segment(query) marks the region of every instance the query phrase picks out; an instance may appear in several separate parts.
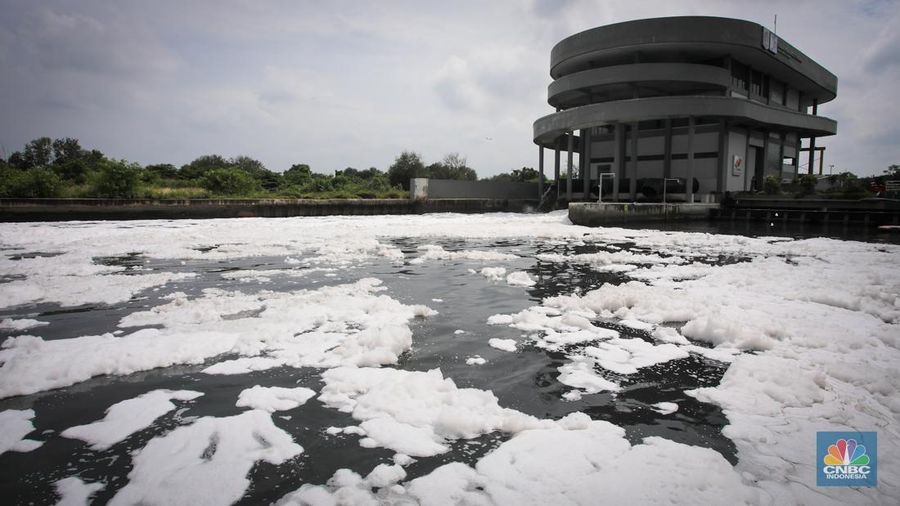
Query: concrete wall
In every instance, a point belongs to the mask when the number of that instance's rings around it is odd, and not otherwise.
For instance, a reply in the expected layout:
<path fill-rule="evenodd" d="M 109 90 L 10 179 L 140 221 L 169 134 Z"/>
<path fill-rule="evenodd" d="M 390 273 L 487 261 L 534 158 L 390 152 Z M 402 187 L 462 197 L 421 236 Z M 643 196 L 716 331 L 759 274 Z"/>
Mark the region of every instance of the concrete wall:
<path fill-rule="evenodd" d="M 511 200 L 532 200 L 537 201 L 539 197 L 537 183 L 524 183 L 481 181 L 471 181 L 449 180 L 416 178 L 411 180 L 411 198 L 416 199 L 488 199 Z"/>
<path fill-rule="evenodd" d="M 415 201 L 407 199 L 342 199 L 320 200 L 293 199 L 227 200 L 153 200 L 131 199 L 0 199 L 0 222 L 66 221 L 81 220 L 203 219 L 218 218 L 354 215 L 415 214 L 442 212 L 469 213 L 498 212 L 520 212 L 529 208 L 528 202 L 502 199 L 447 199 Z"/>

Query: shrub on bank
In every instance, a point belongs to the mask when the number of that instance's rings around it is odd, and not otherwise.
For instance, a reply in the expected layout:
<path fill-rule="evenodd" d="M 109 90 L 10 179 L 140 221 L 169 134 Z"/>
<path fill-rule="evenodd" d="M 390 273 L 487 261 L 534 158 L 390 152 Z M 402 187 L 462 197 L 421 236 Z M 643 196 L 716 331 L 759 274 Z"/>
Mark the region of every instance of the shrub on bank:
<path fill-rule="evenodd" d="M 764 183 L 764 192 L 769 195 L 777 195 L 781 193 L 781 182 L 777 177 L 770 175 L 765 178 Z"/>
<path fill-rule="evenodd" d="M 95 196 L 107 198 L 134 198 L 137 192 L 139 177 L 139 170 L 137 166 L 122 161 L 108 160 L 101 164 L 99 172 L 95 175 L 94 192 Z"/>
<path fill-rule="evenodd" d="M 226 195 L 230 196 L 239 195 L 245 196 L 251 194 L 260 190 L 258 181 L 249 174 L 239 168 L 233 167 L 212 169 L 206 172 L 200 179 L 200 183 L 203 188 L 214 194 Z"/>
<path fill-rule="evenodd" d="M 0 175 L 0 196 L 4 197 L 27 198 L 55 198 L 61 195 L 63 188 L 63 181 L 52 170 L 44 168 L 37 168 L 28 170 L 4 169 Z"/>

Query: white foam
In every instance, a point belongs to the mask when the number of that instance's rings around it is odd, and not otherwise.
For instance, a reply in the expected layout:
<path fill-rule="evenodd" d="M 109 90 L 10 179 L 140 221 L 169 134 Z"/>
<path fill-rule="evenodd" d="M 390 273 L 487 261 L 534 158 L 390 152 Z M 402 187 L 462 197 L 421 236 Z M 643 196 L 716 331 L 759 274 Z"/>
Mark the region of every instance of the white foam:
<path fill-rule="evenodd" d="M 241 392 L 235 405 L 238 407 L 249 407 L 253 409 L 260 409 L 271 413 L 277 411 L 283 411 L 293 409 L 302 405 L 316 394 L 313 390 L 303 387 L 290 388 L 278 387 L 263 387 L 258 384 Z"/>
<path fill-rule="evenodd" d="M 491 280 L 495 281 L 499 281 L 505 278 L 507 271 L 505 267 L 485 267 L 480 270 L 480 274 L 485 277 Z"/>
<path fill-rule="evenodd" d="M 241 498 L 250 484 L 247 476 L 256 461 L 264 461 L 277 466 L 301 454 L 304 449 L 293 441 L 290 435 L 274 425 L 269 414 L 259 410 L 251 410 L 241 414 L 225 418 L 204 417 L 187 426 L 179 427 L 165 435 L 154 438 L 132 458 L 134 466 L 129 475 L 129 482 L 113 498 L 109 504 L 230 504 Z"/>
<path fill-rule="evenodd" d="M 319 398 L 325 405 L 349 413 L 358 420 L 370 440 L 365 444 L 381 446 L 412 456 L 427 456 L 446 452 L 448 440 L 469 439 L 497 430 L 514 433 L 524 429 L 545 426 L 554 422 L 542 421 L 514 410 L 501 408 L 496 397 L 489 391 L 457 387 L 451 379 L 445 378 L 438 369 L 425 372 L 417 372 L 389 369 L 357 368 L 336 368 L 323 372 L 322 377 L 325 383 Z"/>
<path fill-rule="evenodd" d="M 282 498 L 279 504 L 410 504 L 434 505 L 455 504 L 480 505 L 533 505 L 596 505 L 599 499 L 612 504 L 718 504 L 725 505 L 766 503 L 769 496 L 742 483 L 741 477 L 719 453 L 708 449 L 680 444 L 657 437 L 646 438 L 641 444 L 632 446 L 625 438 L 624 430 L 606 422 L 593 420 L 581 413 L 573 413 L 552 426 L 522 431 L 479 460 L 474 468 L 458 462 L 446 464 L 425 475 L 398 486 L 400 470 L 381 464 L 364 479 L 350 470 L 341 469 L 323 486 L 305 484 L 298 490 Z"/>
<path fill-rule="evenodd" d="M 575 356 L 570 356 L 571 362 L 557 368 L 560 374 L 557 380 L 561 383 L 579 389 L 582 394 L 593 394 L 605 391 L 616 392 L 621 389 L 618 384 L 604 378 L 594 370 L 594 361 L 583 357 Z M 574 400 L 580 399 L 580 395 L 568 398 Z"/>
<path fill-rule="evenodd" d="M 481 357 L 476 355 L 477 356 L 470 357 L 466 359 L 466 364 L 469 365 L 482 365 L 486 363 L 485 359 Z"/>
<path fill-rule="evenodd" d="M 45 322 L 32 319 L 17 319 L 7 318 L 0 321 L 0 330 L 12 330 L 17 331 L 26 330 L 42 326 L 49 325 L 49 322 Z"/>
<path fill-rule="evenodd" d="M 25 452 L 31 451 L 41 446 L 44 442 L 26 439 L 24 437 L 35 429 L 31 421 L 35 415 L 34 409 L 27 410 L 5 410 L 0 413 L 0 455 L 8 451 Z"/>
<path fill-rule="evenodd" d="M 178 364 L 199 364 L 210 358 L 228 353 L 241 355 L 248 358 L 226 361 L 204 369 L 209 373 L 241 373 L 287 365 L 293 366 L 330 367 L 341 365 L 378 365 L 394 363 L 411 344 L 410 319 L 436 313 L 425 306 L 408 306 L 378 292 L 382 291 L 379 280 L 367 278 L 354 283 L 285 293 L 263 292 L 251 295 L 208 288 L 202 297 L 190 299 L 183 294 L 174 294 L 169 303 L 126 316 L 119 324 L 124 327 L 160 324 L 161 328 L 147 328 L 120 336 L 109 334 L 46 341 L 34 336 L 20 336 L 7 339 L 0 350 L 0 397 L 25 394 L 71 385 L 101 374 L 121 375 Z"/>
<path fill-rule="evenodd" d="M 670 361 L 689 357 L 689 353 L 677 346 L 669 343 L 659 345 L 655 345 L 641 339 L 622 339 L 616 338 L 586 347 L 583 351 L 584 355 L 593 358 L 600 367 L 624 375 L 637 373 L 639 369 Z"/>
<path fill-rule="evenodd" d="M 664 415 L 665 415 L 677 412 L 679 407 L 677 403 L 671 402 L 660 402 L 652 405 L 654 410 Z"/>
<path fill-rule="evenodd" d="M 526 287 L 533 286 L 537 283 L 527 272 L 521 271 L 517 271 L 511 273 L 507 275 L 506 280 L 509 285 L 514 286 L 522 286 Z"/>
<path fill-rule="evenodd" d="M 60 497 L 57 506 L 85 506 L 91 503 L 91 497 L 97 492 L 104 489 L 106 485 L 101 482 L 86 483 L 77 477 L 74 476 L 55 481 L 55 486 L 57 493 Z"/>
<path fill-rule="evenodd" d="M 201 392 L 185 390 L 174 391 L 168 390 L 154 390 L 141 395 L 135 398 L 119 402 L 107 408 L 105 417 L 101 420 L 89 424 L 71 427 L 61 432 L 60 436 L 84 440 L 95 450 L 104 450 L 125 439 L 129 436 L 148 427 L 158 418 L 177 408 L 171 400 L 189 401 L 202 396 Z"/>
<path fill-rule="evenodd" d="M 448 251 L 439 245 L 427 244 L 418 247 L 418 250 L 423 252 L 419 257 L 409 262 L 412 263 L 422 263 L 428 260 L 473 261 L 486 262 L 508 261 L 518 259 L 516 255 L 491 251 L 474 250 Z"/>
<path fill-rule="evenodd" d="M 503 351 L 512 352 L 516 352 L 516 341 L 513 339 L 509 339 L 491 338 L 488 343 L 492 347 Z"/>
<path fill-rule="evenodd" d="M 425 477 L 412 480 L 406 487 L 408 494 L 423 504 L 500 504 L 535 505 L 558 504 L 591 505 L 600 502 L 612 504 L 758 504 L 765 501 L 765 495 L 743 484 L 740 476 L 719 453 L 708 449 L 680 444 L 657 437 L 646 438 L 642 444 L 631 446 L 625 439 L 623 429 L 602 421 L 592 421 L 586 428 L 570 429 L 558 428 L 524 431 L 480 460 L 473 469 L 458 463 L 446 464 Z M 680 459 L 679 465 L 673 466 L 670 462 Z"/>

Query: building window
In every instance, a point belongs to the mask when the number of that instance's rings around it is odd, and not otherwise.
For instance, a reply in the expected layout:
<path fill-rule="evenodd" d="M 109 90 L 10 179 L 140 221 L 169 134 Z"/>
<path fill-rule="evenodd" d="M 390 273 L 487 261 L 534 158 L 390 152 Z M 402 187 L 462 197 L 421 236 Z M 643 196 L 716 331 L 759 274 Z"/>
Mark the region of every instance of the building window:
<path fill-rule="evenodd" d="M 750 90 L 751 94 L 761 96 L 763 95 L 763 74 L 758 71 L 751 71 L 751 77 Z"/>
<path fill-rule="evenodd" d="M 746 77 L 747 75 L 747 67 L 739 62 L 732 60 L 731 75 L 732 73 L 732 84 L 733 88 L 746 91 L 747 87 Z"/>

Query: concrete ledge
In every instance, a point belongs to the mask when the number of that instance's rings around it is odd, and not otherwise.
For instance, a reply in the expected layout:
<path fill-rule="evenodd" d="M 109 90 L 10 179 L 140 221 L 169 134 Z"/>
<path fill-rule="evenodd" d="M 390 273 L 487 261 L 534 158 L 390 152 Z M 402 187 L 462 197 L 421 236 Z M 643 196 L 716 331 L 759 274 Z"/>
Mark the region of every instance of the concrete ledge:
<path fill-rule="evenodd" d="M 644 223 L 691 220 L 704 220 L 709 217 L 711 210 L 719 208 L 719 204 L 655 203 L 570 203 L 568 210 L 569 219 L 575 224 L 586 226 L 617 225 L 628 223 Z"/>
<path fill-rule="evenodd" d="M 443 212 L 468 213 L 499 212 L 520 212 L 536 207 L 536 201 L 491 199 L 436 199 L 417 201 L 405 199 L 348 199 L 314 200 L 299 199 L 219 200 L 205 199 L 185 200 L 101 199 L 0 199 L 0 222 L 99 220 L 192 219 L 255 217 L 280 217 L 303 216 L 411 214 Z"/>

